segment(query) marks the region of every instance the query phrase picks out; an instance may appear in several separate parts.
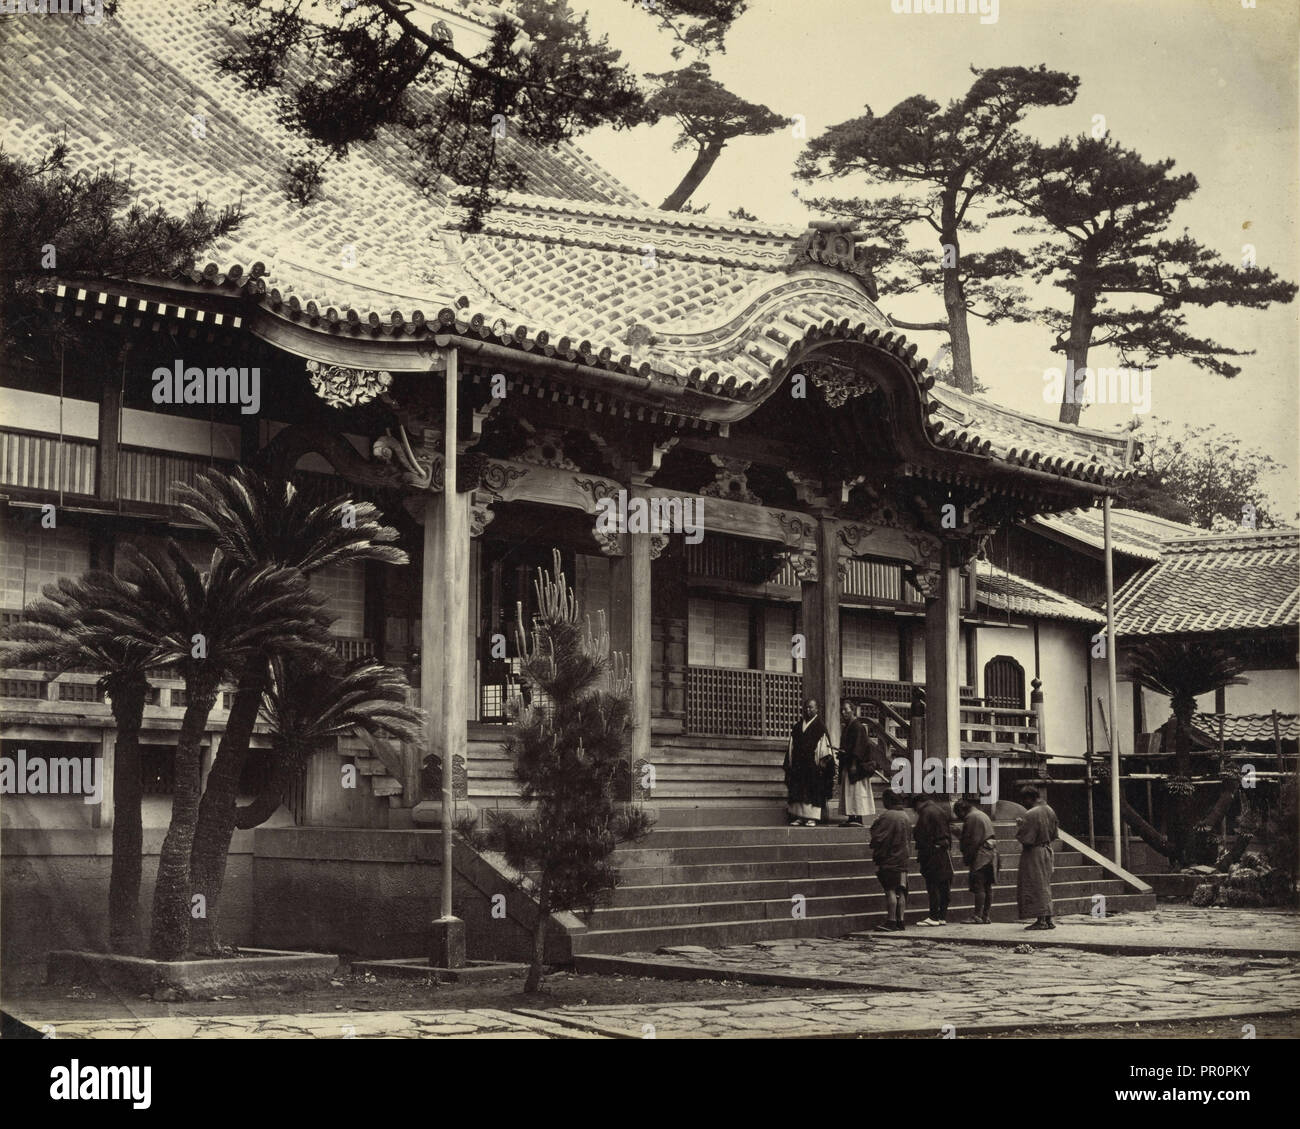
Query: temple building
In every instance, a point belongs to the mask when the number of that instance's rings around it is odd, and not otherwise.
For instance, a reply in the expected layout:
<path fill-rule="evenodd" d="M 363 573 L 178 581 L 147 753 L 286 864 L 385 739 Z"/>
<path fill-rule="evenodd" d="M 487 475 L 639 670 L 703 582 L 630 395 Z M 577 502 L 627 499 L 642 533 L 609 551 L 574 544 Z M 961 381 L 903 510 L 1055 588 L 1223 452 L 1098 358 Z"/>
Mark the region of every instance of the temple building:
<path fill-rule="evenodd" d="M 784 833 L 781 753 L 803 698 L 815 698 L 836 740 L 840 701 L 854 701 L 893 749 L 998 756 L 1009 779 L 1039 778 L 1052 757 L 1077 760 L 1087 752 L 1089 641 L 1103 623 L 1093 598 L 988 556 L 1000 537 L 1091 507 L 1130 475 L 1127 437 L 1027 416 L 934 382 L 916 348 L 890 325 L 852 232 L 830 222 L 791 228 L 652 209 L 573 146 L 544 154 L 515 145 L 531 192 L 501 198 L 477 234 L 465 234 L 466 192 L 425 190 L 400 145 L 383 136 L 328 167 L 320 198 L 302 207 L 277 187 L 292 144 L 270 96 L 244 90 L 214 65 L 231 32 L 214 15 L 134 3 L 96 30 L 53 19 L 12 23 L 0 67 L 8 89 L 33 92 L 10 105 L 12 150 L 35 157 L 65 132 L 72 168 L 127 167 L 144 203 L 243 202 L 247 218 L 235 234 L 178 277 L 49 281 L 43 300 L 90 344 L 53 362 L 17 359 L 0 387 L 0 490 L 4 491 L 3 614 L 9 620 L 52 579 L 113 564 L 116 545 L 172 535 L 203 559 L 211 549 L 173 507 L 172 484 L 239 463 L 290 476 L 325 499 L 347 490 L 381 505 L 413 563 L 321 572 L 340 652 L 402 665 L 432 719 L 427 747 L 345 742 L 318 758 L 274 824 L 336 831 L 416 829 L 435 816 L 430 785 L 450 762 L 459 802 L 480 814 L 519 803 L 501 739 L 513 676 L 517 610 L 528 616 L 536 572 L 557 548 L 582 608 L 603 612 L 634 679 L 629 798 L 654 808 L 662 828 L 748 827 Z M 4 753 L 98 755 L 111 782 L 112 722 L 92 676 L 8 670 L 3 683 Z M 19 851 L 100 857 L 112 815 L 111 787 L 98 806 L 45 798 L 5 806 L 6 851 L 38 827 L 66 833 Z M 167 820 L 169 753 L 185 703 L 181 684 L 158 679 L 145 717 L 147 851 Z M 259 401 L 210 394 L 226 377 L 205 381 L 203 402 L 159 403 L 155 372 L 247 370 Z M 253 832 L 236 835 L 230 886 L 249 882 Z M 339 788 L 339 759 L 359 765 L 363 787 Z M 865 919 L 828 902 L 850 929 Z M 248 790 L 265 763 L 250 757 Z"/>

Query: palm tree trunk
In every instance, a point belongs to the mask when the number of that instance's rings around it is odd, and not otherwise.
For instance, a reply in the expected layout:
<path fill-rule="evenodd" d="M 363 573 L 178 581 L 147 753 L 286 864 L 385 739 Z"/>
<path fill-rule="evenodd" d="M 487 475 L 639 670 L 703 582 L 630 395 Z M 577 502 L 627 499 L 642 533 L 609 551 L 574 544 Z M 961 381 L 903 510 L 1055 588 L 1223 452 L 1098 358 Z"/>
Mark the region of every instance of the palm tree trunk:
<path fill-rule="evenodd" d="M 550 915 L 550 885 L 548 877 L 543 873 L 541 880 L 538 908 L 538 915 L 534 930 L 532 959 L 526 979 L 524 989 L 525 993 L 534 993 L 540 989 L 544 962 L 546 934 Z"/>
<path fill-rule="evenodd" d="M 206 679 L 188 679 L 186 687 L 188 702 L 177 744 L 174 773 L 175 781 L 171 820 L 161 849 L 152 912 L 150 954 L 155 960 L 173 961 L 183 958 L 188 945 L 191 916 L 190 861 L 200 796 L 201 743 L 218 689 L 217 681 Z"/>
<path fill-rule="evenodd" d="M 259 826 L 272 816 L 280 805 L 291 781 L 291 774 L 279 757 L 273 754 L 274 759 L 270 778 L 258 796 L 249 804 L 236 808 L 235 827 L 242 830 Z"/>
<path fill-rule="evenodd" d="M 250 662 L 237 687 L 230 714 L 200 801 L 191 855 L 191 890 L 206 898 L 206 916 L 193 919 L 191 936 L 194 949 L 201 951 L 220 950 L 218 927 L 219 904 L 230 843 L 235 829 L 238 788 L 267 681 L 267 666 L 264 659 Z"/>
<path fill-rule="evenodd" d="M 677 211 L 681 209 L 706 177 L 720 155 L 725 143 L 721 142 L 713 142 L 700 147 L 692 164 L 678 185 L 660 205 L 661 210 Z"/>
<path fill-rule="evenodd" d="M 1179 859 L 1176 845 L 1145 820 L 1128 802 L 1121 792 L 1120 803 L 1121 815 L 1124 821 L 1148 845 L 1173 863 Z"/>
<path fill-rule="evenodd" d="M 139 897 L 142 873 L 142 787 L 139 737 L 148 686 L 147 678 L 141 675 L 114 684 L 110 690 L 111 708 L 116 724 L 112 794 L 113 813 L 112 854 L 109 888 L 109 927 L 110 951 L 138 956 L 142 945 Z"/>

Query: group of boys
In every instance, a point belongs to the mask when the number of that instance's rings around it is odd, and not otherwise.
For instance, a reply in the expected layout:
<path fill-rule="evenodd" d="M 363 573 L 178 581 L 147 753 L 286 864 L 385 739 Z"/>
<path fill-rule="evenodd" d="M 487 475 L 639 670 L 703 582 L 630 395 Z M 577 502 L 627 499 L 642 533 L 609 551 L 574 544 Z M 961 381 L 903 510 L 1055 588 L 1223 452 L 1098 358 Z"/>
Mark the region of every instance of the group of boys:
<path fill-rule="evenodd" d="M 877 931 L 903 931 L 906 907 L 910 841 L 914 842 L 929 901 L 928 916 L 918 924 L 927 927 L 946 926 L 953 872 L 951 854 L 953 821 L 935 795 L 914 796 L 915 826 L 903 812 L 908 799 L 891 789 L 882 794 L 885 810 L 877 816 L 871 785 L 872 775 L 884 775 L 883 753 L 869 738 L 865 727 L 846 700 L 841 707 L 842 734 L 838 765 L 845 818 L 840 827 L 864 827 L 864 816 L 876 816 L 870 827 L 870 841 L 878 877 L 885 892 L 886 918 Z M 827 732 L 817 713 L 817 702 L 806 700 L 801 718 L 793 724 L 784 767 L 791 825 L 812 826 L 825 821 L 838 767 Z M 1031 930 L 1054 929 L 1051 884 L 1053 865 L 1052 845 L 1059 831 L 1056 814 L 1030 786 L 1019 795 L 1026 812 L 1017 822 L 1016 836 L 1022 847 L 1017 874 L 1017 899 L 1020 918 L 1035 917 Z M 990 924 L 993 890 L 998 874 L 999 858 L 994 824 L 989 814 L 963 797 L 952 806 L 952 816 L 961 824 L 959 842 L 974 901 L 970 924 Z"/>
<path fill-rule="evenodd" d="M 875 928 L 880 932 L 903 931 L 908 892 L 909 835 L 915 844 L 918 864 L 928 892 L 929 913 L 918 925 L 930 927 L 946 926 L 953 869 L 951 858 L 952 823 L 938 800 L 931 795 L 914 796 L 915 826 L 904 815 L 905 797 L 890 789 L 882 795 L 885 809 L 871 825 L 870 839 L 877 875 L 886 896 L 886 920 Z M 1018 917 L 1035 917 L 1030 930 L 1054 929 L 1051 884 L 1053 868 L 1052 845 L 1059 831 L 1056 815 L 1032 786 L 1020 792 L 1026 814 L 1017 820 L 1016 837 L 1022 848 L 1017 874 Z M 970 924 L 991 924 L 992 897 L 1000 863 L 994 824 L 987 813 L 963 797 L 953 805 L 953 814 L 961 826 L 959 844 L 962 857 L 969 870 L 969 881 L 974 903 Z"/>

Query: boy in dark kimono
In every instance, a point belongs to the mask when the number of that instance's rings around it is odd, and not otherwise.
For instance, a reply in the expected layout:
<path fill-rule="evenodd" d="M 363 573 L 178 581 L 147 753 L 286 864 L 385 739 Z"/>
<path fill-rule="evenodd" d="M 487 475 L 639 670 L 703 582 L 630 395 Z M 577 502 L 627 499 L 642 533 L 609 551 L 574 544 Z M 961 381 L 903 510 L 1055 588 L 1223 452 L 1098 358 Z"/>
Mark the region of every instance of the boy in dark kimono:
<path fill-rule="evenodd" d="M 961 822 L 960 847 L 963 859 L 969 868 L 970 886 L 973 896 L 974 908 L 970 923 L 989 924 L 993 890 L 997 875 L 999 861 L 994 825 L 988 815 L 976 805 L 963 798 L 954 805 L 954 813 Z"/>
<path fill-rule="evenodd" d="M 922 926 L 942 926 L 947 924 L 946 918 L 950 894 L 950 886 L 954 873 L 951 860 L 951 830 L 948 816 L 932 796 L 923 794 L 916 801 L 917 821 L 913 832 L 920 869 L 925 880 L 929 899 L 929 916 L 918 924 Z"/>
<path fill-rule="evenodd" d="M 1029 810 L 1017 820 L 1016 837 L 1023 846 L 1017 876 L 1017 895 L 1019 918 L 1033 916 L 1037 919 L 1027 930 L 1054 930 L 1051 882 L 1054 868 L 1052 845 L 1060 833 L 1057 816 L 1051 807 L 1041 801 L 1038 790 L 1031 787 L 1021 791 L 1021 803 Z"/>
<path fill-rule="evenodd" d="M 902 931 L 905 927 L 904 921 L 906 909 L 909 853 L 908 848 L 909 825 L 903 810 L 903 798 L 892 790 L 887 790 L 881 795 L 886 809 L 874 821 L 870 830 L 870 842 L 879 880 L 884 891 L 886 906 L 886 920 L 876 927 L 876 931 Z"/>

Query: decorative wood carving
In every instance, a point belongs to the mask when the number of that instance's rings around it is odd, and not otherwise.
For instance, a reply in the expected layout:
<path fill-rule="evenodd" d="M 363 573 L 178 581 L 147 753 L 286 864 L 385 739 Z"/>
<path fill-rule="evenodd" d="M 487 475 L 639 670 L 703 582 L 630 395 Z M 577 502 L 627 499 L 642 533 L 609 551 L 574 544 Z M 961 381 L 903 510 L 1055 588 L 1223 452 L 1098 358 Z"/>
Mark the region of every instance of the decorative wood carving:
<path fill-rule="evenodd" d="M 310 359 L 306 365 L 311 385 L 315 393 L 327 404 L 336 408 L 352 407 L 369 402 L 387 393 L 392 381 L 392 375 L 388 371 L 347 368 L 342 366 L 324 364 Z"/>
<path fill-rule="evenodd" d="M 718 468 L 713 481 L 700 489 L 699 493 L 703 496 L 715 497 L 753 504 L 762 504 L 762 500 L 749 489 L 746 474 L 750 465 L 750 461 L 714 454 L 709 459 Z"/>
<path fill-rule="evenodd" d="M 829 407 L 833 409 L 841 407 L 851 399 L 875 390 L 875 385 L 869 378 L 847 366 L 831 361 L 809 361 L 801 364 L 799 370 L 807 375 L 821 391 Z"/>

